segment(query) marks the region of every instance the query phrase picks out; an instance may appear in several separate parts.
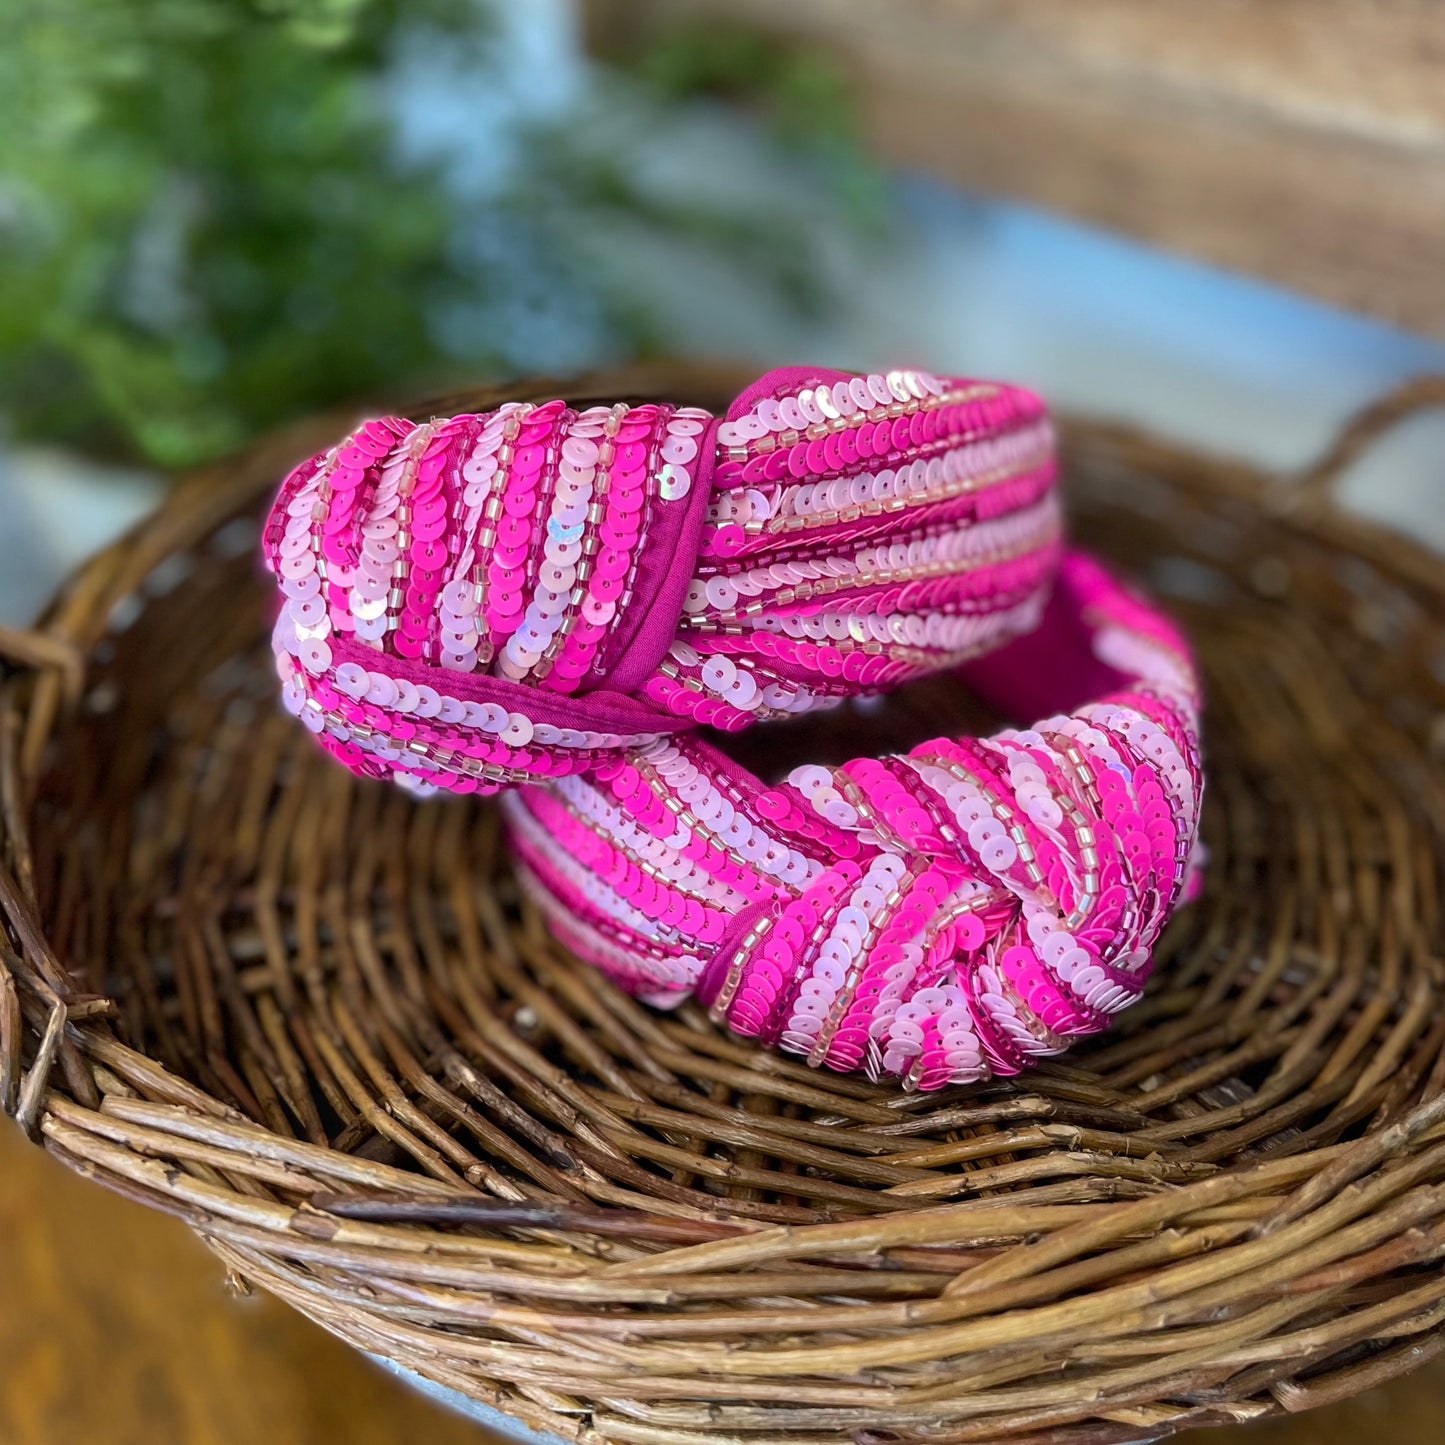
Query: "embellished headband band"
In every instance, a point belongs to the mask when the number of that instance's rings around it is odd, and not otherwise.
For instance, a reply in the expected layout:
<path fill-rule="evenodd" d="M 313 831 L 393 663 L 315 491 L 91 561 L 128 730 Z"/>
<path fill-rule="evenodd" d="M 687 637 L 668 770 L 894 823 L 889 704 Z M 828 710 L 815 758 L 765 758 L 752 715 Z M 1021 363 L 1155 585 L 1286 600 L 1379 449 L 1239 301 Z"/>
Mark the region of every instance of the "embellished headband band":
<path fill-rule="evenodd" d="M 521 791 L 503 800 L 523 876 L 561 940 L 647 1001 L 668 1006 L 693 993 L 734 1030 L 833 1069 L 895 1075 L 923 1090 L 1014 1072 L 1092 1032 L 1138 997 L 1150 973 L 1152 948 L 1175 905 L 1196 887 L 1195 845 L 1202 783 L 1198 747 L 1198 691 L 1186 648 L 1175 629 L 1089 557 L 1067 554 L 1044 619 L 1036 632 L 963 669 L 963 679 L 1005 714 L 1049 713 L 1026 729 L 925 743 L 902 755 L 858 759 L 837 768 L 805 765 L 771 788 L 697 736 L 659 739 L 584 775 Z"/>
<path fill-rule="evenodd" d="M 507 800 L 521 870 L 563 938 L 634 991 L 665 1004 L 696 988 L 731 1025 L 835 1067 L 898 1073 L 920 1087 L 1007 1070 L 1099 1025 L 1141 985 L 1149 946 L 1187 878 L 1198 806 L 1197 700 L 1184 649 L 1171 629 L 1086 562 L 1073 558 L 1044 630 L 1025 641 L 1031 676 L 1092 678 L 1115 711 L 1137 707 L 1151 747 L 1170 750 L 1152 783 L 1128 769 L 1150 767 L 1091 721 L 1079 746 L 966 740 L 939 758 L 863 760 L 833 775 L 815 767 L 770 790 L 686 731 L 707 724 L 724 731 L 818 708 L 990 655 L 1038 627 L 1062 555 L 1051 429 L 1038 399 L 1014 388 L 905 372 L 866 376 L 794 368 L 764 376 L 721 416 L 653 403 L 572 410 L 560 401 L 434 421 L 372 421 L 286 478 L 264 534 L 265 557 L 286 596 L 274 637 L 285 703 L 347 767 L 422 791 L 492 792 L 536 782 Z M 1017 675 L 1000 700 L 1018 705 L 1031 690 Z M 1126 775 L 1118 831 L 1105 805 Z M 1056 922 L 1045 951 L 1038 909 Z"/>
<path fill-rule="evenodd" d="M 338 446 L 298 467 L 283 485 L 264 535 L 265 557 L 287 599 L 274 633 L 287 704 L 352 769 L 416 786 L 480 792 L 588 770 L 619 750 L 705 723 L 727 731 L 883 689 L 987 651 L 1036 624 L 1058 559 L 1060 531 L 1052 434 L 1040 401 L 1023 390 L 900 372 L 866 377 L 800 371 L 771 373 L 737 399 L 726 418 L 659 404 L 571 410 L 561 401 L 417 423 L 395 417 L 367 423 Z"/>

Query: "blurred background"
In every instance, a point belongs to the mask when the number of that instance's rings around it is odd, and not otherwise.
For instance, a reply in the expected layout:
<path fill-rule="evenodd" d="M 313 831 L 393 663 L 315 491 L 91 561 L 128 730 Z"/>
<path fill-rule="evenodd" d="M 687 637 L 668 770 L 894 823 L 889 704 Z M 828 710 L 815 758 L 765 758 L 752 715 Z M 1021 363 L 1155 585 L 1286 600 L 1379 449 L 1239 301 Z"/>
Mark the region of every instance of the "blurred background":
<path fill-rule="evenodd" d="M 330 403 L 389 403 L 469 379 L 578 369 L 664 353 L 872 368 L 904 362 L 1028 383 L 1062 408 L 1114 417 L 1288 471 L 1306 465 L 1352 409 L 1411 375 L 1445 369 L 1445 15 L 1434 0 L 891 0 L 139 0 L 6 0 L 0 7 L 0 624 L 27 622 L 73 563 L 153 504 L 171 473 L 223 457 L 263 430 Z M 184 1233 L 66 1177 L 6 1131 L 0 1143 L 0 1234 L 16 1245 L 0 1269 L 0 1445 L 51 1445 L 61 1439 L 296 1442 L 471 1438 L 270 1301 L 243 1309 L 222 1297 L 213 1265 Z M 1348 479 L 1349 504 L 1445 546 L 1445 425 L 1423 417 L 1376 450 Z M 1267 1427 L 1258 1441 L 1440 1437 L 1441 1379 L 1427 1374 L 1310 1420 Z M 80 1359 L 92 1389 L 70 1389 Z"/>
<path fill-rule="evenodd" d="M 905 0 L 889 6 L 846 0 L 42 0 L 7 0 L 0 56 L 0 620 L 30 616 L 66 567 L 152 501 L 164 472 L 218 458 L 286 418 L 337 401 L 394 400 L 477 377 L 565 371 L 660 352 L 871 367 L 896 362 L 1009 377 L 1043 390 L 1056 405 L 1134 420 L 1204 446 L 1289 468 L 1306 462 L 1350 409 L 1409 374 L 1445 368 L 1445 280 L 1438 263 L 1445 218 L 1445 19 L 1433 3 L 1139 0 Z M 1351 501 L 1445 541 L 1431 470 L 1443 433 L 1422 421 L 1353 479 Z"/>

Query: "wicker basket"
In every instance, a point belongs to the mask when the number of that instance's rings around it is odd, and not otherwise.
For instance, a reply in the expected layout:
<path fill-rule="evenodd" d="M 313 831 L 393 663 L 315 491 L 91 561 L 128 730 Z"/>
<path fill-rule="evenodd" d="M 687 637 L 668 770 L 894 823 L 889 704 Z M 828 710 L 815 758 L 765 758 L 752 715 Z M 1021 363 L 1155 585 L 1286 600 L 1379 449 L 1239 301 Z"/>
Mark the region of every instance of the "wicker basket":
<path fill-rule="evenodd" d="M 1096 424 L 1066 428 L 1076 530 L 1167 596 L 1196 638 L 1209 675 L 1208 892 L 1168 933 L 1155 988 L 1113 1035 L 1017 1080 L 926 1097 L 814 1072 L 729 1039 L 695 1009 L 656 1015 L 567 960 L 515 892 L 490 805 L 414 802 L 337 770 L 275 706 L 254 552 L 258 514 L 284 463 L 332 437 L 346 418 L 326 417 L 179 488 L 151 521 L 78 573 L 35 634 L 0 639 L 15 663 L 0 693 L 0 1098 L 25 1129 L 75 1170 L 189 1223 L 236 1275 L 274 1292 L 348 1341 L 564 1437 L 641 1442 L 1130 1441 L 1330 1402 L 1405 1371 L 1445 1347 L 1445 1008 L 1441 1004 L 1445 568 L 1408 542 L 1341 513 L 1326 499 L 1332 477 L 1377 431 L 1445 390 L 1432 382 L 1372 408 L 1301 488 Z M 772 756 L 880 745 L 961 720 L 957 701 L 936 684 L 838 727 L 754 740 Z M 725 395 L 736 378 L 678 368 L 605 377 L 572 395 Z"/>

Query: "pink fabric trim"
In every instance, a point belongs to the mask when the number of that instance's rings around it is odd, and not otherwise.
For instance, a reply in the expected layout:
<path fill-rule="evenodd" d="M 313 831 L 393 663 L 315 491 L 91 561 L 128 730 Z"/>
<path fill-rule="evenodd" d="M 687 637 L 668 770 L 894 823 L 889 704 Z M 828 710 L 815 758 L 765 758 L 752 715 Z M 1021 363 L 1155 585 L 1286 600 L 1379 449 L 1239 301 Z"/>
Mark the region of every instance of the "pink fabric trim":
<path fill-rule="evenodd" d="M 649 539 L 639 564 L 638 592 L 643 600 L 635 599 L 613 644 L 606 679 L 607 687 L 626 693 L 642 686 L 659 668 L 677 634 L 684 596 L 691 581 L 710 502 L 714 470 L 717 420 L 710 422 L 700 439 L 699 458 L 685 510 L 667 509 Z"/>

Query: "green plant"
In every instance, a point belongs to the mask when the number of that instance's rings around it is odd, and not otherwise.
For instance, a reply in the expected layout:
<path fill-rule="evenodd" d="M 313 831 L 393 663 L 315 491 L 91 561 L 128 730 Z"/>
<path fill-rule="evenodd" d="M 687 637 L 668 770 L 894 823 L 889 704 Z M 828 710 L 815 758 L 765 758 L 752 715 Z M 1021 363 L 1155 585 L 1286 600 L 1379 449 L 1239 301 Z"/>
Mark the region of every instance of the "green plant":
<path fill-rule="evenodd" d="M 540 124 L 520 137 L 526 161 L 513 184 L 479 202 L 449 183 L 445 157 L 424 163 L 400 160 L 388 87 L 403 39 L 443 44 L 486 84 L 494 49 L 487 0 L 10 0 L 0 11 L 0 410 L 17 433 L 171 467 L 212 459 L 287 416 L 345 400 L 528 364 L 555 364 L 518 343 L 529 324 L 516 299 L 531 287 L 577 316 L 593 315 L 602 351 L 642 350 L 666 344 L 646 301 L 596 265 L 596 236 L 628 225 L 737 265 L 796 310 L 816 306 L 825 284 L 811 254 L 807 205 L 756 209 L 669 195 L 638 181 L 622 148 L 598 145 L 588 125 Z M 629 86 L 636 106 L 611 104 L 623 87 L 602 85 L 601 109 L 630 113 L 635 133 L 666 129 L 667 110 L 701 94 L 759 108 L 793 162 L 812 168 L 845 216 L 865 221 L 875 173 L 856 143 L 839 77 L 818 61 L 730 33 L 712 49 L 704 38 L 667 37 L 647 48 Z"/>
<path fill-rule="evenodd" d="M 0 51 L 0 380 L 5 409 L 22 432 L 182 464 L 217 455 L 288 412 L 356 395 L 436 365 L 427 312 L 464 291 L 467 281 L 445 262 L 451 209 L 437 173 L 398 165 L 375 91 L 402 18 L 474 33 L 476 9 L 464 0 L 10 0 Z"/>

